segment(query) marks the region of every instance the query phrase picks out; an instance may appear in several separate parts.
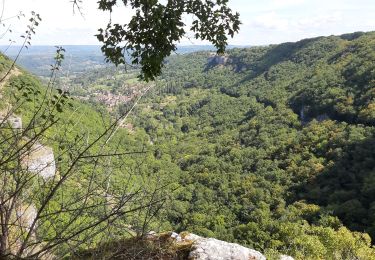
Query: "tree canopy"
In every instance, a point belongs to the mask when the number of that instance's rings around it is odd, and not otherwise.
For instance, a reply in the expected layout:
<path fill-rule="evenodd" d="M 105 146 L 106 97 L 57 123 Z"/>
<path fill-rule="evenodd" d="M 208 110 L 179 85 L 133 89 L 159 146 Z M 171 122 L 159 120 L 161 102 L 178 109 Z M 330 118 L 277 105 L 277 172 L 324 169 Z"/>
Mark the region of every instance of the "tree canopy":
<path fill-rule="evenodd" d="M 100 28 L 99 32 L 96 36 L 102 44 L 102 49 L 107 61 L 116 64 L 114 65 L 126 64 L 126 56 L 130 56 L 130 63 L 134 65 L 140 65 L 141 71 L 141 78 L 147 81 L 154 80 L 156 76 L 160 75 L 163 64 L 163 60 L 176 50 L 176 45 L 186 34 L 187 25 L 183 21 L 183 15 L 194 15 L 190 28 L 196 39 L 207 40 L 215 46 L 219 54 L 224 52 L 227 45 L 228 36 L 233 37 L 239 30 L 240 21 L 239 14 L 232 11 L 228 6 L 228 0 L 170 0 L 166 1 L 150 0 L 100 0 L 98 3 L 98 8 L 103 11 L 112 12 L 118 3 L 122 2 L 122 4 L 133 9 L 135 13 L 127 24 L 122 24 L 114 23 L 110 20 L 105 28 Z M 77 4 L 77 0 L 73 1 Z"/>

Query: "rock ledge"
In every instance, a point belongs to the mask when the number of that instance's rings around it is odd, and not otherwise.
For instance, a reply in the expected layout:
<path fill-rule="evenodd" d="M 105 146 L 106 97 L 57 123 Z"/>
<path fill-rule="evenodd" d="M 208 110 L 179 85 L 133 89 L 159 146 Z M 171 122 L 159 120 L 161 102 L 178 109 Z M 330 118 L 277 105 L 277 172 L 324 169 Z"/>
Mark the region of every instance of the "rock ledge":
<path fill-rule="evenodd" d="M 190 233 L 183 232 L 182 234 L 172 233 L 171 236 L 177 244 L 182 243 L 191 242 L 192 244 L 191 250 L 188 259 L 191 260 L 266 260 L 266 257 L 261 253 L 253 249 L 247 248 L 238 244 L 232 243 L 227 242 L 212 238 L 206 238 Z M 293 260 L 293 258 L 289 256 L 281 256 L 280 260 L 281 259 L 289 260 Z"/>

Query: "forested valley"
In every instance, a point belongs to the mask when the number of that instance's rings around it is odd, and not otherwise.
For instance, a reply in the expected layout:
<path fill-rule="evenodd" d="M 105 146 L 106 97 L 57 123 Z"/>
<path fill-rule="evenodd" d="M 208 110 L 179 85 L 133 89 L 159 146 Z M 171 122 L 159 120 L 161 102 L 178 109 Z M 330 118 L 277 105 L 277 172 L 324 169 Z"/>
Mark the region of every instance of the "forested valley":
<path fill-rule="evenodd" d="M 138 107 L 132 121 L 136 128 L 147 133 L 155 148 L 154 156 L 177 165 L 180 189 L 176 190 L 176 200 L 172 202 L 166 218 L 172 227 L 243 244 L 263 251 L 276 250 L 295 256 L 316 258 L 329 255 L 339 247 L 346 247 L 360 236 L 364 244 L 367 239 L 365 235 L 348 231 L 367 232 L 374 240 L 375 236 L 374 202 L 375 144 L 374 134 L 375 112 L 375 34 L 371 32 L 302 40 L 296 43 L 286 43 L 272 46 L 230 50 L 225 57 L 214 57 L 204 52 L 188 55 L 177 55 L 169 59 L 164 73 L 154 89 L 154 93 Z"/>
<path fill-rule="evenodd" d="M 116 226 L 111 231 L 111 239 L 122 238 L 124 229 L 128 229 L 130 234 L 138 228 L 157 231 L 188 231 L 200 235 L 237 243 L 263 252 L 272 259 L 282 253 L 301 259 L 375 259 L 375 250 L 372 246 L 375 236 L 375 32 L 359 33 L 338 36 L 320 37 L 276 45 L 230 49 L 222 57 L 208 51 L 172 55 L 165 60 L 163 72 L 154 82 L 145 83 L 137 79 L 137 69 L 124 70 L 112 67 L 96 69 L 70 78 L 64 76 L 56 79 L 60 87 L 72 95 L 57 108 L 59 121 L 46 132 L 45 142 L 52 147 L 62 162 L 56 166 L 62 173 L 69 166 L 62 161 L 71 159 L 78 151 L 66 152 L 73 142 L 84 145 L 102 132 L 110 123 L 110 118 L 118 118 L 128 113 L 115 136 L 109 135 L 105 148 L 118 154 L 132 152 L 111 161 L 117 168 L 113 167 L 102 157 L 103 165 L 77 162 L 77 175 L 64 184 L 64 196 L 57 194 L 48 207 L 51 212 L 64 207 L 64 201 L 73 201 L 77 196 L 77 183 L 88 183 L 95 179 L 92 189 L 107 199 L 107 193 L 116 194 L 126 188 L 147 185 L 150 189 L 134 204 L 142 206 L 142 199 L 153 201 L 152 207 L 144 211 L 116 220 Z M 22 122 L 32 122 L 36 104 L 43 99 L 43 86 L 36 77 L 25 72 L 12 76 L 4 87 L 3 110 L 6 102 L 19 105 L 14 112 L 22 116 Z M 46 240 L 73 232 L 77 223 L 94 221 L 106 208 L 93 208 L 90 214 L 77 216 L 66 231 L 56 223 L 70 223 L 72 219 L 67 212 L 42 224 L 40 234 Z M 75 246 L 83 249 L 106 238 L 109 234 L 103 233 Z M 67 243 L 55 252 L 65 255 L 73 245 Z M 43 201 L 44 188 L 28 200 Z M 10 60 L 2 55 L 1 60 L 2 72 L 10 64 Z M 102 153 L 104 148 L 96 143 L 92 154 Z M 15 95 L 10 89 L 17 89 L 20 95 Z M 101 200 L 93 199 L 91 206 Z M 62 91 L 52 93 L 66 95 Z M 89 137 L 81 138 L 82 132 Z M 95 170 L 95 178 L 90 174 Z"/>

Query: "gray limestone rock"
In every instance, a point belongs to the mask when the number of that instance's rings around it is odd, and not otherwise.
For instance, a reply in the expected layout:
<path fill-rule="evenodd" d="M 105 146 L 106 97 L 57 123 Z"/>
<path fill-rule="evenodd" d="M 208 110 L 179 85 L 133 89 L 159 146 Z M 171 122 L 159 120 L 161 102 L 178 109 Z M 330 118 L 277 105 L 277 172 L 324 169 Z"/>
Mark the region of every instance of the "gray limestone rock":
<path fill-rule="evenodd" d="M 8 120 L 8 122 L 11 126 L 13 129 L 22 129 L 22 121 L 21 117 L 11 117 Z"/>
<path fill-rule="evenodd" d="M 56 172 L 56 167 L 55 163 L 54 154 L 52 148 L 44 146 L 40 144 L 35 144 L 27 153 L 23 160 L 23 164 L 27 171 L 40 175 L 43 179 L 47 179 L 53 177 Z"/>
<path fill-rule="evenodd" d="M 194 234 L 189 234 L 184 237 L 184 241 L 193 241 L 194 243 L 191 251 L 189 255 L 189 259 L 193 260 L 266 260 L 265 256 L 259 252 L 255 250 L 244 247 L 234 243 L 230 243 L 212 238 L 205 238 L 198 236 Z"/>
<path fill-rule="evenodd" d="M 22 129 L 22 121 L 21 117 L 11 115 L 9 116 L 5 116 L 0 114 L 0 123 L 1 127 L 6 127 L 7 123 L 9 125 L 8 127 L 15 129 Z"/>
<path fill-rule="evenodd" d="M 245 247 L 240 245 L 219 240 L 212 238 L 206 238 L 190 233 L 186 233 L 184 232 L 178 235 L 177 233 L 172 232 L 171 237 L 175 239 L 176 243 L 183 242 L 192 242 L 193 244 L 192 248 L 189 255 L 189 260 L 266 260 L 266 257 L 261 253 L 255 250 L 251 249 Z M 285 255 L 281 255 L 279 260 L 294 260 L 294 258 L 290 256 Z"/>

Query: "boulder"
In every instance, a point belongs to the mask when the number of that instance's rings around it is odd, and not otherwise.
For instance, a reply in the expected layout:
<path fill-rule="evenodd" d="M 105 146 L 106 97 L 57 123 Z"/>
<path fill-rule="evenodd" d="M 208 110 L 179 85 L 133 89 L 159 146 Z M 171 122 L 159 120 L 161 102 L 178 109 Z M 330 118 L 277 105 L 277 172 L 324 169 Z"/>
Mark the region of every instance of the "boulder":
<path fill-rule="evenodd" d="M 191 250 L 189 254 L 189 259 L 194 260 L 266 260 L 265 256 L 259 252 L 234 243 L 230 243 L 212 238 L 204 238 L 194 234 L 190 233 L 186 235 L 180 235 L 183 241 L 189 241 L 193 242 Z"/>
<path fill-rule="evenodd" d="M 191 244 L 190 251 L 188 257 L 189 260 L 266 260 L 266 258 L 263 254 L 258 251 L 242 246 L 238 244 L 232 243 L 227 242 L 212 238 L 205 238 L 192 233 L 183 232 L 179 234 L 173 232 L 169 235 L 175 241 L 176 245 L 184 245 Z M 279 259 L 282 260 L 294 260 L 294 258 L 290 256 L 285 255 L 281 255 Z"/>

